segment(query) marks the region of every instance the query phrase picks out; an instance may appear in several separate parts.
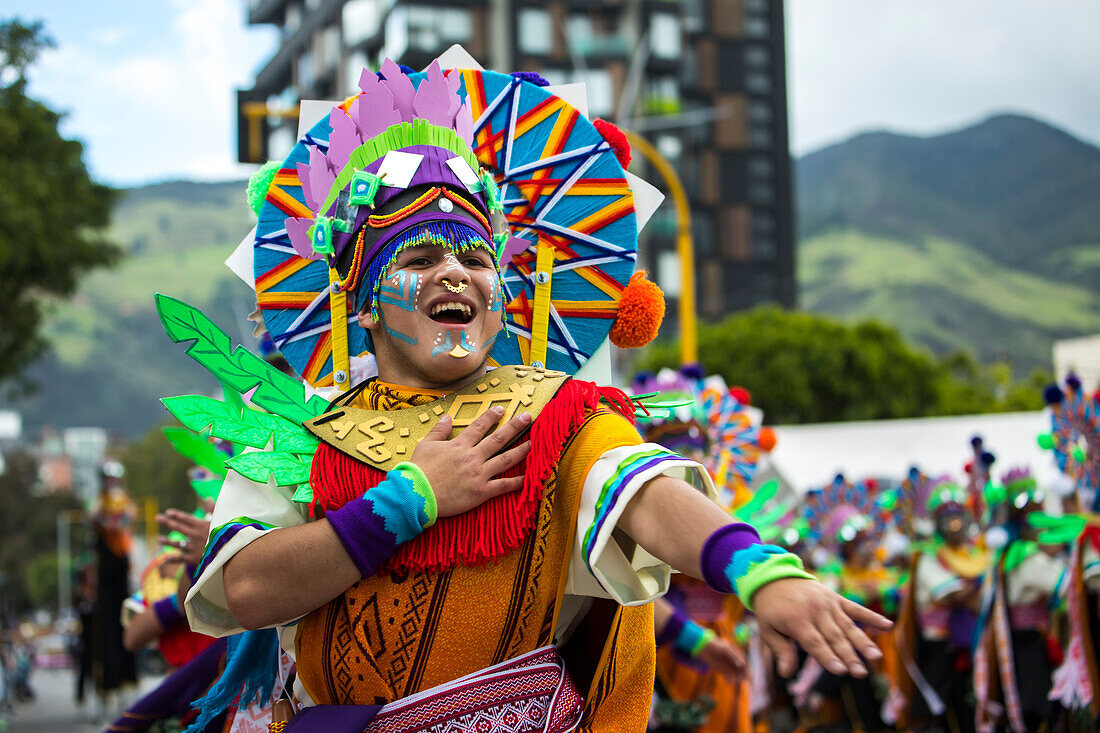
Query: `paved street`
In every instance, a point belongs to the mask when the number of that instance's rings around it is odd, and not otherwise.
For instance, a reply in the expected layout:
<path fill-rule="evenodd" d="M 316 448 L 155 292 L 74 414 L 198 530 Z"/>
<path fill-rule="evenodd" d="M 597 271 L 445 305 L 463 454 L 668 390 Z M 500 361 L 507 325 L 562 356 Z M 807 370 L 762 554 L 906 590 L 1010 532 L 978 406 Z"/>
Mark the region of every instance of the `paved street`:
<path fill-rule="evenodd" d="M 83 708 L 77 707 L 74 701 L 74 676 L 72 670 L 35 670 L 32 679 L 32 685 L 37 696 L 33 703 L 23 703 L 16 706 L 15 712 L 10 721 L 10 731 L 21 733 L 91 733 L 102 731 L 111 720 L 94 720 L 95 702 L 87 698 Z M 157 685 L 161 678 L 147 676 L 142 679 L 139 691 L 133 691 L 128 700 L 132 701 Z"/>

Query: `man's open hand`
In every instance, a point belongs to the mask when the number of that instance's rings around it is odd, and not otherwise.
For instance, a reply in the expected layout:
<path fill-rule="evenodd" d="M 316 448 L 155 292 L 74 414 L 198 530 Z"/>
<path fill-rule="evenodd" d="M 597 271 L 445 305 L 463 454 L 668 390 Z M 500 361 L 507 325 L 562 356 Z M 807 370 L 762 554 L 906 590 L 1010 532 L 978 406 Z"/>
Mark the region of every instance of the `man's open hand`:
<path fill-rule="evenodd" d="M 698 660 L 706 665 L 711 671 L 719 673 L 731 684 L 738 684 L 746 677 L 748 669 L 745 655 L 738 647 L 728 640 L 716 636 L 708 642 L 699 653 Z"/>
<path fill-rule="evenodd" d="M 170 558 L 170 562 L 178 561 L 193 565 L 197 565 L 201 561 L 209 533 L 210 524 L 208 520 L 199 518 L 175 508 L 169 508 L 163 513 L 157 515 L 156 520 L 166 532 L 178 532 L 184 535 L 186 539 L 178 541 L 171 540 L 166 536 L 161 536 L 157 538 L 161 544 L 180 549 L 180 555 Z"/>
<path fill-rule="evenodd" d="M 503 415 L 503 408 L 496 406 L 487 410 L 454 439 L 447 439 L 453 427 L 450 416 L 444 415 L 413 452 L 410 461 L 422 470 L 429 482 L 435 495 L 438 516 L 443 517 L 461 514 L 499 495 L 520 489 L 523 485 L 524 477 L 496 478 L 503 472 L 519 464 L 529 452 L 530 444 L 526 442 L 504 451 L 506 446 L 531 424 L 532 418 L 529 413 L 521 413 L 490 434 L 490 431 Z"/>
<path fill-rule="evenodd" d="M 893 628 L 893 622 L 841 596 L 817 581 L 794 578 L 787 578 L 769 582 L 754 593 L 753 600 L 754 612 L 760 624 L 763 640 L 777 656 L 780 674 L 788 678 L 794 673 L 797 660 L 795 642 L 820 662 L 825 669 L 837 675 L 867 676 L 868 671 L 861 660 L 876 661 L 882 658 L 882 652 L 855 622 L 884 631 Z"/>

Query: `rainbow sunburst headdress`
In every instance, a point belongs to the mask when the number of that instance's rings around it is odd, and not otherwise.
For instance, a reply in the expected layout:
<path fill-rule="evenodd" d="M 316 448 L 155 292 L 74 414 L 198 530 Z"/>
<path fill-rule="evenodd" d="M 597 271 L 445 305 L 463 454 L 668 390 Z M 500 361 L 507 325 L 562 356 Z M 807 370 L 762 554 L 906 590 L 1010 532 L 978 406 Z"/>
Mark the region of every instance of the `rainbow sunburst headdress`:
<path fill-rule="evenodd" d="M 275 345 L 299 374 L 315 387 L 348 387 L 350 358 L 366 354 L 372 348 L 363 329 L 346 327 L 360 309 L 374 307 L 378 279 L 400 248 L 430 241 L 458 248 L 489 247 L 497 260 L 504 297 L 504 327 L 514 337 L 495 340 L 489 364 L 529 364 L 576 373 L 611 336 L 618 346 L 639 346 L 654 335 L 664 306 L 658 290 L 634 273 L 639 228 L 660 200 L 660 193 L 624 169 L 631 154 L 622 134 L 606 123 L 588 120 L 566 93 L 531 74 L 503 74 L 480 69 L 468 55 L 448 53 L 467 67 L 444 69 L 435 62 L 423 72 L 410 72 L 387 60 L 379 73 L 363 72 L 358 94 L 338 104 L 304 133 L 288 158 L 249 192 L 260 218 L 252 243 L 254 282 L 259 304 Z"/>

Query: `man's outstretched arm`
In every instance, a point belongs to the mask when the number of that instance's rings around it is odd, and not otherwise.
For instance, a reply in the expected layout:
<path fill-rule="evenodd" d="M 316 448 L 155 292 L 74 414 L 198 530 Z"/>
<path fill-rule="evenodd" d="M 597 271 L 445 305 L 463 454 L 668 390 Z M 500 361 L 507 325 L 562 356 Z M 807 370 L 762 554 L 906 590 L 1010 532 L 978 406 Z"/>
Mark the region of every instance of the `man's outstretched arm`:
<path fill-rule="evenodd" d="M 737 551 L 750 544 L 760 545 L 746 525 L 734 528 L 731 516 L 683 480 L 663 475 L 650 479 L 624 510 L 619 525 L 643 548 L 681 572 L 706 581 L 724 592 L 738 591 L 738 574 L 746 569 L 745 557 L 734 557 Z M 822 663 L 825 668 L 837 674 L 867 675 L 867 671 L 860 658 L 875 661 L 883 655 L 855 622 L 886 631 L 892 627 L 891 621 L 834 593 L 819 582 L 802 577 L 784 577 L 750 589 L 742 602 L 754 611 L 761 626 L 763 638 L 778 656 L 781 674 L 792 675 L 796 664 L 795 641 Z M 757 557 L 764 557 L 760 550 L 753 550 Z"/>

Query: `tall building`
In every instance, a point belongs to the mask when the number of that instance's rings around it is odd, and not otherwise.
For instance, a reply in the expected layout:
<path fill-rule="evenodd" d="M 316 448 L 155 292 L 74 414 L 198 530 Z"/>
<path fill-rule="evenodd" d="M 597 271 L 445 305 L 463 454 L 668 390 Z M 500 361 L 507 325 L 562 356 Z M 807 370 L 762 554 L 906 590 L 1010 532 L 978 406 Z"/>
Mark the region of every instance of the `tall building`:
<path fill-rule="evenodd" d="M 695 247 L 697 310 L 704 319 L 717 319 L 733 311 L 764 302 L 795 305 L 794 232 L 788 141 L 783 0 L 625 0 L 597 3 L 574 0 L 418 0 L 249 0 L 249 23 L 279 25 L 283 36 L 277 52 L 258 74 L 252 89 L 238 91 L 240 161 L 257 162 L 285 155 L 295 142 L 296 114 L 278 115 L 279 110 L 293 110 L 301 99 L 338 99 L 353 93 L 362 67 L 376 67 L 385 56 L 419 69 L 452 44 L 459 43 L 491 69 L 536 71 L 553 84 L 582 80 L 587 84 L 590 116 L 606 118 L 645 135 L 678 171 L 690 200 Z M 669 201 L 655 215 L 640 245 L 640 265 L 651 271 L 670 297 L 665 330 L 675 332 L 680 259 L 675 255 L 676 212 Z M 642 175 L 666 191 L 654 170 Z"/>

